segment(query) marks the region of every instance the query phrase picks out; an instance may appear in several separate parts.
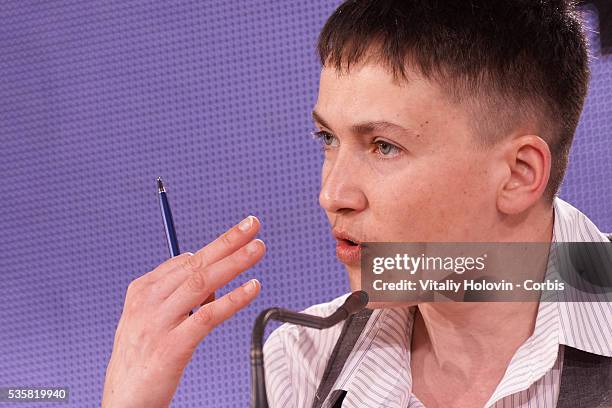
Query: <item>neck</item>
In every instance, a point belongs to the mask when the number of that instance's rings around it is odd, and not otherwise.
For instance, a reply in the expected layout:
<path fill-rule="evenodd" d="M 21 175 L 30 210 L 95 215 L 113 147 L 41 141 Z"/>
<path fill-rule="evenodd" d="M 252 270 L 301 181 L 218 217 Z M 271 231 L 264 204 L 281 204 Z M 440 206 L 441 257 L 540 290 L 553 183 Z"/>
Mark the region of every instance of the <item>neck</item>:
<path fill-rule="evenodd" d="M 420 353 L 420 357 L 427 354 L 427 361 L 421 361 L 428 365 L 432 364 L 445 371 L 456 370 L 459 377 L 470 376 L 502 375 L 515 352 L 533 332 L 539 303 L 533 302 L 442 302 L 425 303 L 418 305 L 413 334 L 412 348 Z M 497 229 L 499 242 L 550 242 L 552 238 L 553 222 L 553 211 L 550 205 L 543 205 L 532 209 L 529 213 L 521 215 L 519 220 L 509 218 L 501 220 L 501 227 Z"/>
<path fill-rule="evenodd" d="M 482 361 L 499 363 L 506 366 L 515 351 L 533 332 L 538 306 L 538 302 L 482 302 L 460 303 L 441 302 L 419 305 L 415 327 L 415 333 L 413 347 L 423 347 L 433 359 L 430 363 L 434 363 L 441 368 L 451 365 L 465 368 L 465 374 L 475 374 L 474 369 L 482 365 Z M 486 364 L 487 368 L 493 368 L 491 364 Z"/>

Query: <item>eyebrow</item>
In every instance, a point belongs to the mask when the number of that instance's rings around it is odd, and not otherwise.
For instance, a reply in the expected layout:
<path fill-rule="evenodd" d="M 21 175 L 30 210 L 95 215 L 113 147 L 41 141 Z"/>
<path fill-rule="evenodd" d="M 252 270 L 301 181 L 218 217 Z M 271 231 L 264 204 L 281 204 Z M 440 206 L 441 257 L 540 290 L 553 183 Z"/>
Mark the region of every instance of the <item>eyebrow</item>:
<path fill-rule="evenodd" d="M 408 135 L 413 136 L 413 132 L 397 124 L 386 121 L 369 121 L 367 122 L 359 123 L 351 126 L 351 131 L 356 134 L 361 135 L 366 135 L 378 132 L 391 131 L 399 131 Z M 313 110 L 312 113 L 312 120 L 318 123 L 329 129 L 333 129 L 322 117 L 317 111 Z"/>

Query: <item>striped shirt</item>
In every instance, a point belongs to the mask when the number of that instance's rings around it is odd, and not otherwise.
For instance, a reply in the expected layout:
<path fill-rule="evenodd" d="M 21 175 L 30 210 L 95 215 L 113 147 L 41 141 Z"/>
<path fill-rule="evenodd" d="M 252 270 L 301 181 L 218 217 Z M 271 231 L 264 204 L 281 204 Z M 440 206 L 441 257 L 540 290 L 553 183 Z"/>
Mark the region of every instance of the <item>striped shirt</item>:
<path fill-rule="evenodd" d="M 485 407 L 506 408 L 510 407 L 553 408 L 557 403 L 563 359 L 564 345 L 591 353 L 612 357 L 612 302 L 540 302 L 533 334 L 517 349 L 502 378 Z M 424 406 L 412 392 L 412 382 L 410 366 L 410 340 L 416 307 L 375 309 L 355 345 L 323 406 L 329 408 L 334 394 L 341 390 L 348 391 L 342 405 L 347 408 L 385 407 L 402 408 L 420 408 Z M 325 330 L 318 330 L 284 323 L 270 335 L 264 346 L 267 395 L 271 408 L 310 408 L 330 355 L 342 329 L 342 323 Z M 553 242 L 606 242 L 607 239 L 585 215 L 556 196 L 554 203 Z M 349 294 L 347 293 L 329 302 L 309 307 L 304 312 L 326 317 L 339 307 Z"/>

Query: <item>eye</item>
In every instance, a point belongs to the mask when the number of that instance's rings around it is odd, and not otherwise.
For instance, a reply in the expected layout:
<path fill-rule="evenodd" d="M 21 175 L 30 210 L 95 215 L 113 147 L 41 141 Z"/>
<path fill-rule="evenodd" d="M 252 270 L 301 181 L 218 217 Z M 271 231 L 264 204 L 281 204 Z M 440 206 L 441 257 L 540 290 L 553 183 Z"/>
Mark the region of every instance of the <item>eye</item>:
<path fill-rule="evenodd" d="M 393 157 L 402 152 L 401 151 L 397 146 L 383 140 L 377 140 L 373 142 L 377 147 L 377 152 L 381 155 L 387 157 Z"/>
<path fill-rule="evenodd" d="M 332 146 L 337 146 L 337 140 L 335 136 L 330 133 L 326 131 L 313 131 L 315 132 L 311 132 L 312 137 L 318 141 L 322 146 L 324 150 Z"/>

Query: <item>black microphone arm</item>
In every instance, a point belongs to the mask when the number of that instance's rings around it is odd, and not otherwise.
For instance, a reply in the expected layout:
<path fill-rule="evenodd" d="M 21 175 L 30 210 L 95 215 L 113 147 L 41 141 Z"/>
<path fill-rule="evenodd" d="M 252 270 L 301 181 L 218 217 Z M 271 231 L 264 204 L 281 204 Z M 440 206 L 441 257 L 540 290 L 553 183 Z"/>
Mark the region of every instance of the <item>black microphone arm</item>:
<path fill-rule="evenodd" d="M 274 320 L 319 329 L 324 329 L 333 326 L 365 308 L 368 302 L 368 296 L 366 292 L 362 291 L 356 291 L 347 297 L 344 303 L 333 313 L 327 317 L 321 317 L 292 311 L 280 308 L 272 308 L 266 309 L 260 313 L 256 319 L 253 329 L 250 355 L 251 359 L 251 408 L 268 408 L 268 402 L 266 392 L 264 367 L 263 344 L 264 331 L 267 324 L 270 320 Z"/>

